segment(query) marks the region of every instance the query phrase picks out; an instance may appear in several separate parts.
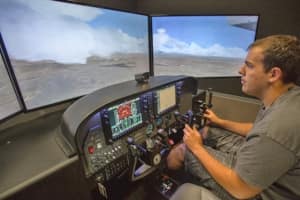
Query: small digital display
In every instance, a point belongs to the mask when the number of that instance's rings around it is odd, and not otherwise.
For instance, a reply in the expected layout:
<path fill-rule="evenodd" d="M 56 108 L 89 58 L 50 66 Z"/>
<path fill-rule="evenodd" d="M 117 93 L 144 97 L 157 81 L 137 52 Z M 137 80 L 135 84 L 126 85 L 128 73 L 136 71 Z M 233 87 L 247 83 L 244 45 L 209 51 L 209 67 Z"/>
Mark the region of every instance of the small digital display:
<path fill-rule="evenodd" d="M 129 130 L 134 128 L 139 125 L 142 124 L 142 114 L 140 104 L 140 99 L 139 97 L 114 106 L 108 108 L 108 112 L 110 124 L 110 126 L 112 134 L 112 139 L 115 139 L 124 134 Z"/>
<path fill-rule="evenodd" d="M 174 84 L 173 86 L 171 86 L 161 89 L 157 91 L 157 113 L 159 114 L 175 106 L 176 106 L 176 92 Z"/>

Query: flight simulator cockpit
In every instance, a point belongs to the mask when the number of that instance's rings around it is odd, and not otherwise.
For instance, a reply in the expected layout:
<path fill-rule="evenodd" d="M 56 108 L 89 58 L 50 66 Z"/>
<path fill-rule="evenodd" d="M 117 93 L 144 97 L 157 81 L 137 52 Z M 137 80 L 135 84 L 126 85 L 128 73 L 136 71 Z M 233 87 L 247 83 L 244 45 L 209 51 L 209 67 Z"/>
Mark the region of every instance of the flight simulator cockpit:
<path fill-rule="evenodd" d="M 47 178 L 51 179 L 56 172 L 73 173 L 73 177 L 92 181 L 92 188 L 82 189 L 88 197 L 78 199 L 98 199 L 89 196 L 96 187 L 104 199 L 121 199 L 116 194 L 122 190 L 114 187 L 114 183 L 126 178 L 131 183 L 137 183 L 149 178 L 154 178 L 164 173 L 166 157 L 173 146 L 182 141 L 184 124 L 189 124 L 201 128 L 206 123 L 203 114 L 206 109 L 211 107 L 211 91 L 207 88 L 219 85 L 199 84 L 208 77 L 212 83 L 224 77 L 240 82 L 236 72 L 243 61 L 247 51 L 247 47 L 255 38 L 259 16 L 255 14 L 189 15 L 173 15 L 157 16 L 126 9 L 120 9 L 91 5 L 82 0 L 77 2 L 72 1 L 1 0 L 0 5 L 0 97 L 0 125 L 1 160 L 1 175 L 7 178 L 0 178 L 0 199 L 15 195 L 19 197 L 28 186 L 33 187 L 37 180 L 48 182 L 46 184 L 40 183 L 40 187 L 46 185 L 45 192 L 57 191 L 57 179 L 52 185 Z M 175 189 L 175 183 L 167 179 L 158 190 L 164 198 L 168 198 Z M 66 197 L 72 199 L 76 186 L 81 189 L 82 184 L 71 183 L 72 187 Z M 61 182 L 65 180 L 65 176 L 56 178 Z M 77 164 L 82 168 L 78 176 Z M 138 80 L 143 77 L 146 73 L 147 80 Z M 25 170 L 20 173 L 19 165 Z M 226 101 L 223 99 L 216 107 Z M 28 191 L 29 196 L 35 192 Z M 20 149 L 24 155 L 19 155 Z M 51 120 L 44 120 L 47 116 Z"/>
<path fill-rule="evenodd" d="M 155 171 L 159 170 L 163 168 L 165 159 L 170 149 L 182 139 L 182 129 L 185 123 L 196 124 L 201 128 L 201 115 L 199 106 L 203 108 L 210 103 L 205 103 L 205 93 L 197 94 L 197 82 L 194 78 L 182 76 L 160 76 L 156 77 L 152 77 L 146 82 L 141 84 L 134 81 L 130 81 L 98 90 L 77 101 L 65 111 L 58 136 L 61 145 L 67 155 L 72 156 L 77 152 L 84 167 L 85 177 L 91 177 L 98 183 L 100 193 L 105 197 L 109 199 L 110 195 L 107 191 L 106 186 L 110 180 L 117 176 L 127 176 L 130 181 L 135 181 L 141 179 Z"/>

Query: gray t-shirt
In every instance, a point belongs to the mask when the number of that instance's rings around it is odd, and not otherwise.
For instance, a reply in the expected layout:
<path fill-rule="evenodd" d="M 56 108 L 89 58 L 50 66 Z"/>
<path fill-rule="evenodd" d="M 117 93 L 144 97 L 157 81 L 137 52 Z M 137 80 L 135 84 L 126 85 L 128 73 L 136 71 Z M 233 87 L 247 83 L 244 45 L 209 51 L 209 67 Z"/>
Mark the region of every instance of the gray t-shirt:
<path fill-rule="evenodd" d="M 235 170 L 244 181 L 249 184 L 264 189 L 261 195 L 263 199 L 278 200 L 289 199 L 300 199 L 300 87 L 295 86 L 279 97 L 276 100 L 269 108 L 262 108 L 259 112 L 255 121 L 252 129 L 246 138 L 246 140 L 237 153 L 236 163 L 234 167 Z"/>

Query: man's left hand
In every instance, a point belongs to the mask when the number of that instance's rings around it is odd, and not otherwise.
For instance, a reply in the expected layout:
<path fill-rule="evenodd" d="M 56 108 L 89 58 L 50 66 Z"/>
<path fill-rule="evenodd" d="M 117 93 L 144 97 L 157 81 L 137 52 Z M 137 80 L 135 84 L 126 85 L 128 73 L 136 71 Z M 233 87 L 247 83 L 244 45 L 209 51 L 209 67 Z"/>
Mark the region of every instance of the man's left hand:
<path fill-rule="evenodd" d="M 184 129 L 183 130 L 184 132 L 183 141 L 190 150 L 192 150 L 199 147 L 203 145 L 203 142 L 202 137 L 200 133 L 196 128 L 195 125 L 192 129 L 188 124 L 186 124 Z"/>

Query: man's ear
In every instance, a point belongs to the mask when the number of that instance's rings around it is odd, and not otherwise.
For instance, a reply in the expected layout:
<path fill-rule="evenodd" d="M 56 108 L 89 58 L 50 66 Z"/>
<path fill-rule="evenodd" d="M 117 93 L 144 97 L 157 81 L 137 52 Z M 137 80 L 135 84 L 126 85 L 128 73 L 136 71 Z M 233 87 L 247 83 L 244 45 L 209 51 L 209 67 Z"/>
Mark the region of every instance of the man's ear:
<path fill-rule="evenodd" d="M 283 74 L 281 69 L 278 67 L 274 67 L 269 71 L 270 75 L 269 81 L 272 82 L 274 82 L 280 79 L 282 79 Z"/>

